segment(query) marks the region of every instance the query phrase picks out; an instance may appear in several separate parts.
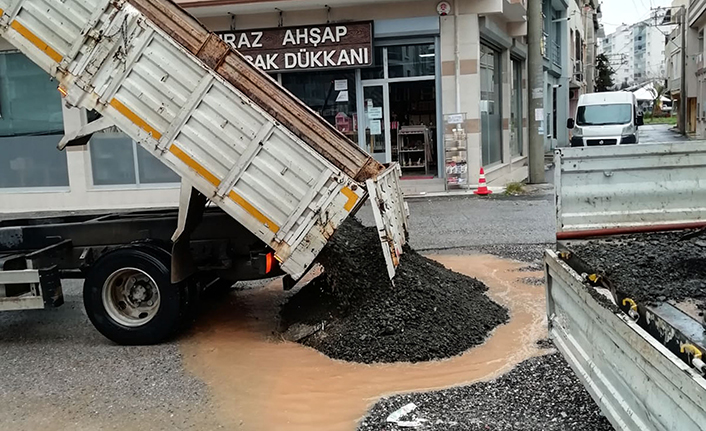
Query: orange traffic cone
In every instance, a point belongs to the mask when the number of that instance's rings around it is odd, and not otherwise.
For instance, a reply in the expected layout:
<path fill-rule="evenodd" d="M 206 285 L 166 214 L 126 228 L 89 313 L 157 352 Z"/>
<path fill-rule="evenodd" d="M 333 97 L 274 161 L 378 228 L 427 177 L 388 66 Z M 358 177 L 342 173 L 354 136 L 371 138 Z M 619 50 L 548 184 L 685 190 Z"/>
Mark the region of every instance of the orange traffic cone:
<path fill-rule="evenodd" d="M 474 194 L 479 195 L 487 195 L 492 194 L 492 191 L 491 191 L 487 188 L 484 170 L 482 166 L 480 169 L 479 187 L 475 192 L 474 190 Z"/>

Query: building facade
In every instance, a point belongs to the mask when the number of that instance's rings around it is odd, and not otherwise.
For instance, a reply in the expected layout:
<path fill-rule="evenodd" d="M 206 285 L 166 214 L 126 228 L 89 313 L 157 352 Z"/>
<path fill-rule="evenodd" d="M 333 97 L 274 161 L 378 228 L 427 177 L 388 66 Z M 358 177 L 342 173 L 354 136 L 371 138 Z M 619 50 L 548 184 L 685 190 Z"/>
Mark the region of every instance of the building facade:
<path fill-rule="evenodd" d="M 685 0 L 674 0 L 670 8 L 664 10 L 663 19 L 664 23 L 670 25 L 670 32 L 665 41 L 665 45 L 667 68 L 667 76 L 666 83 L 669 94 L 673 100 L 672 108 L 680 123 L 682 114 L 681 105 L 682 96 L 686 98 L 685 124 L 687 133 L 702 139 L 706 138 L 706 109 L 703 104 L 706 100 L 706 68 L 704 68 L 704 31 L 706 27 L 706 0 L 696 0 L 689 2 Z M 685 24 L 685 47 L 681 47 L 681 24 L 684 20 Z M 681 82 L 682 67 L 686 77 L 686 82 Z M 682 21 L 682 13 L 686 14 Z"/>
<path fill-rule="evenodd" d="M 579 96 L 586 93 L 594 92 L 595 78 L 595 63 L 597 44 L 597 36 L 601 31 L 599 22 L 600 14 L 600 7 L 595 0 L 571 0 L 568 8 L 569 38 L 569 63 L 572 69 L 569 81 L 570 92 L 569 97 L 569 116 L 573 118 L 575 114 Z"/>
<path fill-rule="evenodd" d="M 573 67 L 571 63 L 569 45 L 568 16 L 568 4 L 561 0 L 543 0 L 543 29 L 542 52 L 544 59 L 544 88 L 543 119 L 539 130 L 544 134 L 545 142 L 545 152 L 549 153 L 558 147 L 568 145 L 569 139 L 566 121 L 569 117 L 569 81 Z"/>
<path fill-rule="evenodd" d="M 689 4 L 687 14 L 688 29 L 687 34 L 687 81 L 687 92 L 689 96 L 687 107 L 688 114 L 687 119 L 688 130 L 700 139 L 706 139 L 706 69 L 704 61 L 705 48 L 704 43 L 704 34 L 706 30 L 706 0 L 695 0 Z"/>
<path fill-rule="evenodd" d="M 667 26 L 656 25 L 653 18 L 630 25 L 621 25 L 612 33 L 601 40 L 601 50 L 608 58 L 612 67 L 615 71 L 613 78 L 616 89 L 626 88 L 648 81 L 665 79 L 667 73 L 665 62 L 665 36 L 671 29 Z"/>
<path fill-rule="evenodd" d="M 444 191 L 448 170 L 457 171 L 462 166 L 472 187 L 483 165 L 490 185 L 502 185 L 527 178 L 528 113 L 527 90 L 526 3 L 522 0 L 459 1 L 444 4 L 434 1 L 394 1 L 350 0 L 329 2 L 327 8 L 306 0 L 256 1 L 189 0 L 180 4 L 323 117 L 382 162 L 398 161 L 403 168 L 406 192 Z M 0 53 L 0 110 L 0 200 L 4 212 L 114 209 L 175 206 L 178 201 L 178 177 L 118 131 L 95 134 L 88 145 L 59 152 L 54 148 L 64 132 L 76 129 L 91 119 L 91 114 L 62 106 L 56 87 L 36 66 L 5 44 Z M 544 49 L 548 84 L 558 86 L 570 60 L 560 50 L 567 44 L 550 29 L 547 33 L 551 44 Z M 446 121 L 450 114 L 462 114 L 468 153 L 452 160 L 445 153 Z M 554 92 L 553 128 L 565 123 L 555 87 L 547 87 L 549 96 Z M 566 5 L 556 0 L 547 10 L 547 22 L 565 16 Z M 339 53 L 329 55 L 317 46 L 326 36 L 340 45 Z"/>

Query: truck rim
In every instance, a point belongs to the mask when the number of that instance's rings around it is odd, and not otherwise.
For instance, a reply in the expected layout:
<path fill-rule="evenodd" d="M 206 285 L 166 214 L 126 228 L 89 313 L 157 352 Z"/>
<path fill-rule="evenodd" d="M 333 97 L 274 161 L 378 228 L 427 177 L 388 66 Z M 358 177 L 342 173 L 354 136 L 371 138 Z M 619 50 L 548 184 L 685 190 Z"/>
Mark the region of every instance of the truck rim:
<path fill-rule="evenodd" d="M 106 280 L 102 290 L 102 300 L 104 308 L 112 319 L 123 326 L 136 327 L 146 324 L 154 318 L 160 306 L 160 296 L 157 284 L 149 274 L 137 268 L 122 268 L 112 273 Z"/>

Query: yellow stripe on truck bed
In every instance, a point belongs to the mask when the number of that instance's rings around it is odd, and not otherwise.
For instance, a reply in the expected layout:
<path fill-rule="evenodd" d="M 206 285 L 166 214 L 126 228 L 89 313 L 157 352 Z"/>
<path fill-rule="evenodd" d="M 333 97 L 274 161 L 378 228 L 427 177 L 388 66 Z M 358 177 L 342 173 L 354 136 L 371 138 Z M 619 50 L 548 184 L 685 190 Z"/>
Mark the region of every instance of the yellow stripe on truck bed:
<path fill-rule="evenodd" d="M 23 25 L 16 20 L 9 25 L 16 31 L 34 45 L 41 50 L 56 62 L 60 63 L 64 57 L 48 45 Z"/>
<path fill-rule="evenodd" d="M 173 154 L 180 160 L 216 187 L 220 186 L 221 181 L 213 174 L 196 161 L 173 143 L 168 150 Z"/>
<path fill-rule="evenodd" d="M 162 134 L 155 129 L 153 127 L 118 100 L 116 99 L 111 99 L 110 105 L 127 118 L 137 125 L 142 129 L 151 134 L 154 139 L 157 140 L 161 139 Z"/>
<path fill-rule="evenodd" d="M 274 233 L 278 232 L 280 228 L 272 221 L 239 195 L 232 190 L 229 194 L 230 199 L 231 199 L 259 221 L 265 225 L 268 229 Z"/>
<path fill-rule="evenodd" d="M 218 178 L 178 147 L 173 143 L 168 150 L 180 160 L 216 187 L 220 186 L 221 182 Z M 228 196 L 232 200 L 275 234 L 281 228 L 241 196 L 233 191 L 230 191 Z"/>

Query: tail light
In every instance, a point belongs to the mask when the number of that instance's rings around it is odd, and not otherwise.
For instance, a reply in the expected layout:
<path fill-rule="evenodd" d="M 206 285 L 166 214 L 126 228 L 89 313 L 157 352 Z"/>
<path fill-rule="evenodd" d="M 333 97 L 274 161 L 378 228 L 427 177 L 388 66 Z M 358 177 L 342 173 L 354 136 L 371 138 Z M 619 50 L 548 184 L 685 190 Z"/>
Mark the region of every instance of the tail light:
<path fill-rule="evenodd" d="M 257 270 L 260 275 L 266 275 L 271 273 L 275 271 L 279 267 L 279 263 L 273 251 L 266 253 L 259 253 L 252 255 L 251 259 L 254 269 Z"/>
<path fill-rule="evenodd" d="M 267 253 L 266 257 L 265 274 L 269 274 L 272 271 L 274 263 L 274 254 L 272 253 Z"/>

